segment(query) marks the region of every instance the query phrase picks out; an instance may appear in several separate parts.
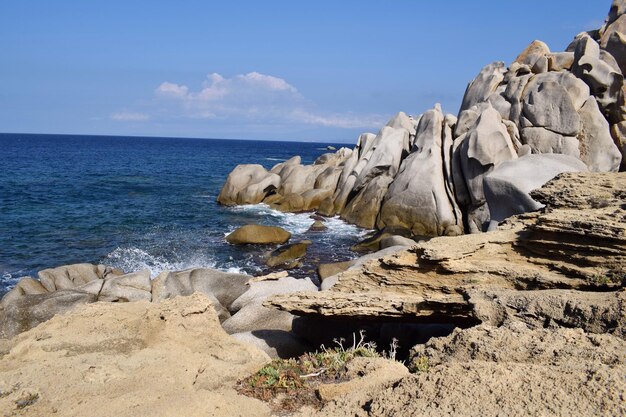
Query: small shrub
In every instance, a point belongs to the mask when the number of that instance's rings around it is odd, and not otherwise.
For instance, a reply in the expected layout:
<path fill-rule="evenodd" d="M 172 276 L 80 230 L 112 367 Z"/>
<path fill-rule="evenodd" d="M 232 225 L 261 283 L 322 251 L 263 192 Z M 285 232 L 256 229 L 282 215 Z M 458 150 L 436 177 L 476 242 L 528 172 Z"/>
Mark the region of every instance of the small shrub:
<path fill-rule="evenodd" d="M 409 368 L 410 372 L 415 373 L 424 372 L 428 372 L 429 368 L 429 361 L 428 357 L 424 356 L 419 356 L 413 360 Z"/>

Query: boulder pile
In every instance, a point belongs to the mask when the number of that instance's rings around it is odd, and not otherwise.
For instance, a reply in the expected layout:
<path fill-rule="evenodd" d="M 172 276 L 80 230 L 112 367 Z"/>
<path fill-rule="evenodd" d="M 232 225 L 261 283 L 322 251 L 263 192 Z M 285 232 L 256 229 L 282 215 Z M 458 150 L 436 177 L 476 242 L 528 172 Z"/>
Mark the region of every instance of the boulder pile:
<path fill-rule="evenodd" d="M 542 41 L 533 41 L 508 68 L 502 61 L 487 65 L 467 87 L 458 115 L 444 114 L 440 106 L 413 117 L 400 111 L 377 134 L 363 133 L 352 150 L 341 148 L 335 153 L 324 154 L 311 165 L 303 165 L 297 156 L 266 171 L 261 165 L 239 165 L 229 175 L 217 200 L 224 205 L 264 203 L 283 211 L 316 211 L 327 216 L 336 215 L 361 227 L 382 229 L 388 227 L 405 230 L 413 236 L 451 236 L 484 231 L 511 215 L 537 209 L 540 205 L 527 194 L 561 172 L 615 172 L 626 167 L 626 98 L 623 72 L 626 53 L 626 18 L 620 2 L 616 2 L 605 24 L 600 30 L 579 34 L 564 52 L 552 52 Z"/>

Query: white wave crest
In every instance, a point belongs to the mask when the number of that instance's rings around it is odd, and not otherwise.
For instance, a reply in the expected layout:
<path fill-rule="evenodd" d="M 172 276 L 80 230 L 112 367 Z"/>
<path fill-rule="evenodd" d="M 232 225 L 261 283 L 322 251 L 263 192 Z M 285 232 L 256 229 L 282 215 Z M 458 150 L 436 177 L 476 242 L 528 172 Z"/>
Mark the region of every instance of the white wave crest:
<path fill-rule="evenodd" d="M 256 217 L 259 223 L 264 224 L 277 225 L 287 230 L 293 234 L 301 234 L 306 232 L 315 221 L 311 216 L 312 213 L 286 213 L 270 208 L 266 203 L 236 206 L 229 209 L 235 212 L 244 213 Z M 328 228 L 326 232 L 331 235 L 353 236 L 358 237 L 368 234 L 369 230 L 360 228 L 354 225 L 345 222 L 337 216 L 325 219 L 325 223 Z M 240 226 L 233 225 L 230 229 L 229 233 Z"/>

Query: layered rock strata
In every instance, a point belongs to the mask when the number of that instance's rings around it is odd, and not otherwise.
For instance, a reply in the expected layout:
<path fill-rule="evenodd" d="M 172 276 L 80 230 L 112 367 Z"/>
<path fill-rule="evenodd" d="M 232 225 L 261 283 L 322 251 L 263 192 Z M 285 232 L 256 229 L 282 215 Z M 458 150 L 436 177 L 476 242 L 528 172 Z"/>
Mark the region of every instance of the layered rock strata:
<path fill-rule="evenodd" d="M 375 259 L 324 280 L 336 282 L 326 291 L 277 296 L 266 301 L 266 305 L 303 315 L 330 317 L 356 317 L 380 320 L 392 318 L 416 322 L 450 322 L 463 325 L 480 322 L 501 325 L 509 320 L 521 321 L 532 327 L 558 326 L 579 327 L 591 332 L 626 335 L 626 293 L 623 289 L 626 279 L 626 174 L 580 173 L 565 173 L 530 194 L 537 201 L 547 206 L 543 210 L 513 217 L 492 232 L 452 237 L 435 238 Z"/>

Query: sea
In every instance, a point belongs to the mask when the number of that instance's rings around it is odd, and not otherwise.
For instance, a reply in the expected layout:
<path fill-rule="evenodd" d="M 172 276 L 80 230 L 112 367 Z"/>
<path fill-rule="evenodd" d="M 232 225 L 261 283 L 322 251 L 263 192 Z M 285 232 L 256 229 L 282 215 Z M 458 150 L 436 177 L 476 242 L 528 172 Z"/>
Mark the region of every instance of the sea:
<path fill-rule="evenodd" d="M 341 144 L 292 142 L 144 137 L 15 134 L 0 134 L 0 295 L 6 292 L 23 276 L 36 277 L 39 270 L 74 263 L 101 263 L 129 272 L 149 268 L 153 277 L 165 270 L 181 270 L 194 267 L 204 267 L 255 275 L 271 272 L 264 265 L 264 256 L 275 247 L 259 246 L 232 246 L 225 241 L 225 236 L 240 226 L 252 223 L 280 226 L 293 234 L 291 242 L 309 238 L 312 242 L 302 267 L 291 272 L 291 276 L 315 278 L 315 266 L 321 262 L 343 261 L 358 256 L 349 248 L 369 232 L 346 223 L 336 217 L 326 219 L 327 231 L 308 232 L 314 220 L 311 213 L 282 213 L 262 204 L 228 207 L 217 204 L 216 199 L 229 172 L 238 164 L 260 164 L 268 168 L 299 154 L 306 165 L 327 151 L 329 145 L 339 148 Z"/>

